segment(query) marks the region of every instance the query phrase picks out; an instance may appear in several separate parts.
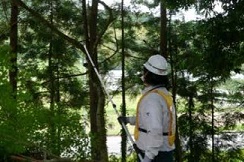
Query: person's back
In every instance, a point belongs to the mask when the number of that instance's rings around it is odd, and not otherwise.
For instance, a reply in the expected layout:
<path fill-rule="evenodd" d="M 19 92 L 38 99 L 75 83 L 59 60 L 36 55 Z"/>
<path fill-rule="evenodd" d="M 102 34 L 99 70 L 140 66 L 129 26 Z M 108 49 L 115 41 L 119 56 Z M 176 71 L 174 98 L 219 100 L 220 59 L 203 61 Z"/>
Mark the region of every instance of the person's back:
<path fill-rule="evenodd" d="M 167 89 L 169 83 L 167 75 L 167 62 L 161 55 L 155 55 L 150 57 L 144 65 L 144 72 L 142 78 L 145 88 L 139 101 L 137 106 L 136 117 L 118 118 L 126 123 L 128 122 L 135 125 L 134 137 L 136 145 L 140 152 L 143 158 L 143 162 L 173 162 L 173 151 L 175 148 L 174 142 L 175 132 L 175 110 L 172 98 L 170 94 Z"/>

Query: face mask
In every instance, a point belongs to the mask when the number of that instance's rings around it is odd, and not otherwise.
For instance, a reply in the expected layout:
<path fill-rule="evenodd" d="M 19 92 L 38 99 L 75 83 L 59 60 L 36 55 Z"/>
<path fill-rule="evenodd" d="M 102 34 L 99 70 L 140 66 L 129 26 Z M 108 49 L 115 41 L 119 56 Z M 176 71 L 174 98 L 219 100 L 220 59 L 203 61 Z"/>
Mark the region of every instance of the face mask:
<path fill-rule="evenodd" d="M 144 83 L 145 80 L 144 75 L 143 74 L 140 78 Z"/>
<path fill-rule="evenodd" d="M 143 82 L 144 84 L 145 82 L 145 77 L 147 74 L 147 72 L 140 77 L 140 78 Z"/>

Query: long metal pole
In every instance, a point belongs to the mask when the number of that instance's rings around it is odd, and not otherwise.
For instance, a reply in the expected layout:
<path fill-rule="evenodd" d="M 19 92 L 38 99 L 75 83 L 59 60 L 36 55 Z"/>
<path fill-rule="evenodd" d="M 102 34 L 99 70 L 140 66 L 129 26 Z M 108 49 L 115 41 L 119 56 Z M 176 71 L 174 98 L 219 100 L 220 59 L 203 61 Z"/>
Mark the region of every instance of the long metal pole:
<path fill-rule="evenodd" d="M 113 101 L 112 98 L 106 89 L 105 86 L 104 82 L 103 82 L 101 77 L 91 57 L 86 47 L 86 46 L 83 45 L 86 53 L 86 55 L 88 58 L 98 78 L 102 86 L 105 93 L 108 97 L 109 102 L 111 102 L 112 106 L 116 113 L 119 118 L 120 115 L 116 107 L 116 105 Z M 121 124 L 127 135 L 127 136 L 131 142 L 133 147 L 137 153 L 139 158 L 140 158 L 141 162 L 143 160 L 142 155 L 141 157 L 141 153 L 140 155 L 135 148 L 135 143 L 132 137 L 129 132 L 127 127 L 126 127 L 125 123 L 121 122 Z"/>

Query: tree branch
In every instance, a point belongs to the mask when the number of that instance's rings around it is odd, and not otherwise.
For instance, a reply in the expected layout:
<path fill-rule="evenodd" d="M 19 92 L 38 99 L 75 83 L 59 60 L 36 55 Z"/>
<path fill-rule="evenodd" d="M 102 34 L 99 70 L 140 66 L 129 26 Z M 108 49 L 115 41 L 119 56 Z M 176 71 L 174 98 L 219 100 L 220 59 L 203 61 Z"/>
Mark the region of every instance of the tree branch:
<path fill-rule="evenodd" d="M 106 10 L 108 11 L 109 15 L 109 17 L 102 31 L 99 33 L 98 38 L 96 43 L 96 47 L 98 44 L 101 40 L 101 39 L 107 30 L 109 26 L 116 18 L 113 17 L 112 9 L 105 3 L 103 1 L 99 0 L 98 2 L 103 5 Z"/>
<path fill-rule="evenodd" d="M 21 1 L 23 0 L 13 0 L 17 5 L 23 8 L 29 12 L 30 13 L 43 24 L 50 28 L 52 31 L 65 40 L 74 46 L 79 49 L 85 54 L 87 55 L 86 51 L 83 45 L 78 41 L 72 38 L 67 35 L 66 35 L 58 29 L 48 21 L 44 18 L 38 13 L 34 10 L 29 7 L 23 2 Z"/>

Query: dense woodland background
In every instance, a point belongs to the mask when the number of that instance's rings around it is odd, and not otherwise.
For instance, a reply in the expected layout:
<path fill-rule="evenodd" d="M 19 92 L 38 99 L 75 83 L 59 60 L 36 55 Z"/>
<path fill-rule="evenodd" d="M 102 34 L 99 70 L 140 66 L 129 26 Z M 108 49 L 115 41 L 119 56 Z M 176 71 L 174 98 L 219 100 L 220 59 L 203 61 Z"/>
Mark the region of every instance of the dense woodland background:
<path fill-rule="evenodd" d="M 123 116 L 127 114 L 126 97 L 138 96 L 142 87 L 139 75 L 142 70 L 141 66 L 150 55 L 159 53 L 166 57 L 170 65 L 171 90 L 177 108 L 178 136 L 176 143 L 175 157 L 178 162 L 184 161 L 195 162 L 206 161 L 211 162 L 244 161 L 244 154 L 243 147 L 237 147 L 238 144 L 222 145 L 220 141 L 234 141 L 237 136 L 243 135 L 244 79 L 236 76 L 244 76 L 244 0 L 179 0 L 175 1 L 165 0 L 133 0 L 130 6 L 126 6 L 123 1 L 109 6 L 104 2 L 99 0 L 1 0 L 0 7 L 0 137 L 0 161 L 13 161 L 13 159 L 52 159 L 61 157 L 67 157 L 75 161 L 91 160 L 104 162 L 111 161 L 135 161 L 132 156 L 127 158 L 126 143 L 126 134 L 122 130 L 122 157 L 111 157 L 108 153 L 106 145 L 107 127 L 108 118 L 105 107 L 110 104 L 87 56 L 86 48 L 101 76 L 106 76 L 109 71 L 116 69 L 122 70 L 122 76 L 118 83 L 118 90 L 108 90 L 111 95 L 121 95 L 122 105 L 116 105 Z M 182 9 L 194 8 L 204 18 L 186 22 L 184 19 L 173 19 Z M 137 9 L 139 5 L 148 7 L 150 12 L 143 12 Z M 218 2 L 224 11 L 220 12 L 214 11 L 215 6 Z M 89 132 L 84 131 L 89 126 Z"/>

